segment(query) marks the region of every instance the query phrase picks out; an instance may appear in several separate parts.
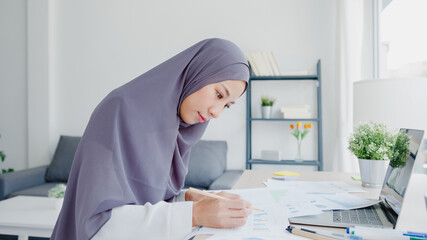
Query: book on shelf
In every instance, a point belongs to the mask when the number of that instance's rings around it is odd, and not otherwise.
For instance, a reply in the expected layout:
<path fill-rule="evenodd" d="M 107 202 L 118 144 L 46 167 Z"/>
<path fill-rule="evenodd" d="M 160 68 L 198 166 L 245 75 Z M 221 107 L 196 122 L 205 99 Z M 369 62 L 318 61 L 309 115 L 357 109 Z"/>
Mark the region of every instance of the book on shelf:
<path fill-rule="evenodd" d="M 246 54 L 246 56 L 248 60 L 251 67 L 252 71 L 256 76 L 260 76 L 260 71 L 259 73 L 258 67 L 255 63 L 255 61 L 253 57 L 252 58 L 252 54 Z"/>
<path fill-rule="evenodd" d="M 283 114 L 283 112 L 288 110 L 297 111 L 310 111 L 310 105 L 306 104 L 297 104 L 293 105 L 283 105 L 281 106 L 281 110 L 280 110 Z"/>
<path fill-rule="evenodd" d="M 276 59 L 271 51 L 254 51 L 246 53 L 246 56 L 250 64 L 252 71 L 255 76 L 303 76 L 308 75 L 308 70 L 294 71 L 280 71 Z"/>
<path fill-rule="evenodd" d="M 287 105 L 281 106 L 281 108 L 280 110 L 283 114 L 283 118 L 292 119 L 303 119 L 312 118 L 312 114 L 310 110 L 310 106 L 307 104 L 301 104 L 297 105 Z"/>
<path fill-rule="evenodd" d="M 258 51 L 254 52 L 250 52 L 246 54 L 247 57 L 252 69 L 253 73 L 257 76 L 276 76 L 280 75 L 280 71 L 276 61 L 271 51 Z"/>
<path fill-rule="evenodd" d="M 279 76 L 281 74 L 276 61 L 274 57 L 272 52 L 271 51 L 267 53 L 268 58 L 270 63 L 270 67 L 271 66 L 273 70 L 273 74 L 276 76 Z"/>

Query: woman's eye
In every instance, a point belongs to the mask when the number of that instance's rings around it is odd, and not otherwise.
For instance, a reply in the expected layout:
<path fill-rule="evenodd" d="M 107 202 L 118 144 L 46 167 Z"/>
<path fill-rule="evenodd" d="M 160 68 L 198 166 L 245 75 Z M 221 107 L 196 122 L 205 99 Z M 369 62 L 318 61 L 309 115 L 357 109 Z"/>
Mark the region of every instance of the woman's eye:
<path fill-rule="evenodd" d="M 230 106 L 229 105 L 225 105 L 224 108 L 230 108 Z"/>
<path fill-rule="evenodd" d="M 220 99 L 224 98 L 223 97 L 218 91 L 217 93 L 217 97 Z"/>

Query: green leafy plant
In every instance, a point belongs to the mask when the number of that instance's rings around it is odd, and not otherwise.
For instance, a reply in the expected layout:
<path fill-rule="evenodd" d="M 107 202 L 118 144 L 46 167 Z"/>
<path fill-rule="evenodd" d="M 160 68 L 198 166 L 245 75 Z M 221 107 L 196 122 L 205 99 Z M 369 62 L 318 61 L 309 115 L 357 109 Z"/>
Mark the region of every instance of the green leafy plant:
<path fill-rule="evenodd" d="M 3 152 L 5 151 L 0 151 L 0 158 L 1 162 L 4 162 L 6 157 L 5 153 Z M 15 170 L 11 168 L 7 168 L 9 169 L 1 169 L 1 173 L 4 174 L 9 172 L 13 172 Z M 1 134 L 0 137 L 1 139 Z"/>
<path fill-rule="evenodd" d="M 394 145 L 397 136 L 388 131 L 386 125 L 382 123 L 369 122 L 369 123 L 360 124 L 356 129 L 352 135 L 350 136 L 348 149 L 359 159 L 384 160 L 388 160 L 392 159 Z"/>
<path fill-rule="evenodd" d="M 268 97 L 262 97 L 261 100 L 261 105 L 264 106 L 273 106 L 273 105 L 275 101 L 276 100 Z"/>
<path fill-rule="evenodd" d="M 409 136 L 404 132 L 399 132 L 397 135 L 396 143 L 395 143 L 391 160 L 390 161 L 390 165 L 394 168 L 402 168 L 406 166 L 406 164 L 410 150 L 409 148 L 410 140 Z"/>
<path fill-rule="evenodd" d="M 55 187 L 51 188 L 48 192 L 48 197 L 51 198 L 64 198 L 66 189 L 66 185 L 64 184 L 57 184 Z"/>

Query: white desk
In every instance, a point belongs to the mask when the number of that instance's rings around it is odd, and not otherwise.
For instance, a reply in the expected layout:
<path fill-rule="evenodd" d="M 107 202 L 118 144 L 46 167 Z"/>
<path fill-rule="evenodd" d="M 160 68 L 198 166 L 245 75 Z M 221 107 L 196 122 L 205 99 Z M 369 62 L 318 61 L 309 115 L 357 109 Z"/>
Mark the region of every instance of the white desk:
<path fill-rule="evenodd" d="M 396 225 L 396 229 L 427 232 L 427 211 L 424 200 L 424 195 L 427 194 L 427 175 L 418 173 L 414 173 L 412 176 L 408 186 L 400 215 Z M 365 188 L 361 186 L 361 182 L 352 180 L 351 176 L 356 175 L 351 173 L 333 172 L 300 172 L 301 176 L 299 178 L 300 180 L 309 181 L 343 181 L 353 186 L 357 186 L 368 192 L 364 193 L 350 193 L 353 195 L 358 196 L 363 198 L 378 199 L 381 189 Z M 265 187 L 265 186 L 262 182 L 273 176 L 273 171 L 250 170 L 246 170 L 238 180 L 233 188 L 234 189 L 254 188 Z M 339 231 L 339 228 L 330 228 Z"/>
<path fill-rule="evenodd" d="M 0 234 L 18 235 L 18 240 L 27 240 L 29 236 L 50 238 L 61 208 L 62 200 L 58 199 L 44 197 L 22 196 L 19 196 L 1 201 L 0 202 Z"/>

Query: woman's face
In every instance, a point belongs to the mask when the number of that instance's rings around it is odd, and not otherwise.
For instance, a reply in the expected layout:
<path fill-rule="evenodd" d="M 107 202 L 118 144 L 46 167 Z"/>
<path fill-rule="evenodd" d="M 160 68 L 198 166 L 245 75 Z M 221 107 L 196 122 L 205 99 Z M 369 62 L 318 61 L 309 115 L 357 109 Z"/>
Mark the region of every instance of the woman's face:
<path fill-rule="evenodd" d="M 210 84 L 193 93 L 183 100 L 180 110 L 180 115 L 183 121 L 188 124 L 192 124 L 199 123 L 210 120 L 210 119 L 219 117 L 225 108 L 229 108 L 239 97 L 243 92 L 246 86 L 246 82 L 242 80 L 227 80 L 221 82 Z"/>

